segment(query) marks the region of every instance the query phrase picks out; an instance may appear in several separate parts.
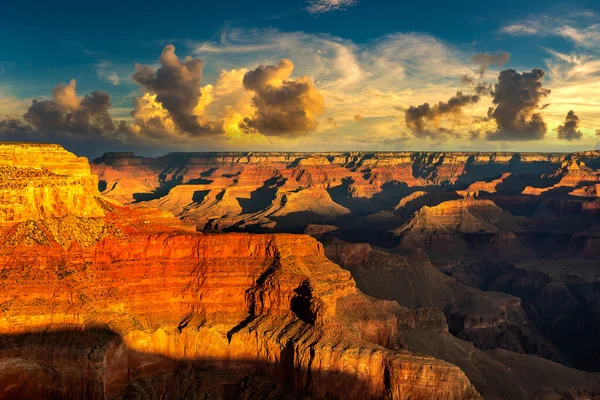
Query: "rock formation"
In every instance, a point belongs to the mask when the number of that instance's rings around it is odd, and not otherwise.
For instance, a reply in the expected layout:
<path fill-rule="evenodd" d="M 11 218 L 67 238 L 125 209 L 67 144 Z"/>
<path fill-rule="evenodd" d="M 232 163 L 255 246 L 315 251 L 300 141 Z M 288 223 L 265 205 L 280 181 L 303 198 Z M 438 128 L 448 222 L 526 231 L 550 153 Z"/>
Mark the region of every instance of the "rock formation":
<path fill-rule="evenodd" d="M 476 291 L 496 291 L 518 297 L 497 297 L 498 302 L 480 300 L 486 304 L 494 304 L 493 319 L 470 317 L 470 306 L 462 301 L 454 307 L 458 314 L 440 305 L 445 317 L 460 315 L 448 323 L 452 335 L 469 341 L 482 349 L 501 348 L 539 355 L 572 366 L 592 371 L 600 371 L 600 352 L 586 333 L 594 330 L 587 321 L 596 319 L 599 300 L 595 294 L 595 281 L 582 282 L 579 276 L 568 273 L 550 278 L 541 266 L 523 273 L 522 265 L 542 265 L 567 264 L 572 261 L 596 271 L 600 254 L 600 202 L 597 195 L 600 176 L 600 151 L 589 151 L 568 154 L 520 153 L 411 152 L 281 153 L 173 153 L 157 158 L 136 157 L 131 154 L 108 154 L 92 162 L 92 168 L 100 177 L 100 187 L 104 195 L 140 208 L 155 207 L 172 212 L 183 221 L 188 221 L 201 231 L 280 232 L 308 233 L 326 243 L 334 239 L 380 247 L 402 254 L 421 249 L 431 267 Z M 495 325 L 489 321 L 505 321 L 496 317 L 503 306 L 514 319 L 510 325 Z M 421 287 L 420 274 L 407 277 L 409 287 Z M 554 302 L 552 294 L 557 286 L 566 288 L 555 297 L 565 299 L 566 306 Z M 580 347 L 570 345 L 564 337 L 586 337 Z M 371 295 L 381 297 L 384 292 L 372 291 Z M 431 285 L 443 292 L 443 284 Z M 592 349 L 588 355 L 582 348 Z"/>
<path fill-rule="evenodd" d="M 270 394 L 280 399 L 286 396 L 321 398 L 457 399 L 480 398 L 477 392 L 460 368 L 436 358 L 407 351 L 398 327 L 415 322 L 412 312 L 394 302 L 370 298 L 359 291 L 349 273 L 325 258 L 322 245 L 310 236 L 282 234 L 202 234 L 162 211 L 135 209 L 104 200 L 92 187 L 80 195 L 88 198 L 63 203 L 60 214 L 47 212 L 38 201 L 40 197 L 17 196 L 6 215 L 15 215 L 18 208 L 27 206 L 39 213 L 6 222 L 0 229 L 0 258 L 2 265 L 0 284 L 0 398 L 99 398 L 263 398 Z M 48 149 L 71 163 L 60 168 L 58 158 L 47 164 L 53 175 L 36 175 L 36 185 L 43 187 L 46 178 L 57 195 L 95 180 L 78 160 L 57 146 Z M 22 152 L 13 162 L 13 168 L 34 168 L 41 146 L 1 145 L 3 152 Z M 16 174 L 9 182 L 13 188 L 24 184 Z"/>
<path fill-rule="evenodd" d="M 259 228 L 280 229 L 281 217 L 300 211 L 307 212 L 308 223 L 321 223 L 330 221 L 349 213 L 369 213 L 393 207 L 404 197 L 410 194 L 409 188 L 426 187 L 442 188 L 454 185 L 475 184 L 468 191 L 492 190 L 495 186 L 512 173 L 518 174 L 533 170 L 549 174 L 567 159 L 567 155 L 496 153 L 397 153 L 172 153 L 156 158 L 137 157 L 129 153 L 108 153 L 92 162 L 93 171 L 99 176 L 104 195 L 124 203 L 136 202 L 142 205 L 173 211 L 180 217 L 196 222 L 198 229 L 226 229 L 236 226 L 249 230 L 251 225 Z M 500 181 L 476 184 L 479 180 L 495 179 L 501 174 Z M 302 232 L 306 224 L 293 227 L 295 231 Z M 291 229 L 287 220 L 284 230 Z M 287 203 L 281 207 L 282 199 Z"/>
<path fill-rule="evenodd" d="M 34 144 L 29 145 L 1 143 L 0 148 L 0 223 L 11 223 L 72 215 L 78 217 L 103 217 L 103 211 L 95 199 L 98 195 L 98 182 L 95 176 L 91 175 L 89 164 L 85 158 L 79 158 L 56 145 Z"/>
<path fill-rule="evenodd" d="M 0 144 L 0 192 L 4 200 L 0 208 L 0 398 L 382 398 L 391 399 L 512 398 L 596 398 L 600 392 L 600 352 L 595 339 L 599 314 L 600 203 L 596 196 L 600 166 L 600 152 L 564 154 L 516 153 L 173 153 L 157 158 L 137 157 L 131 153 L 110 153 L 92 162 L 93 176 L 87 163 L 56 145 Z"/>

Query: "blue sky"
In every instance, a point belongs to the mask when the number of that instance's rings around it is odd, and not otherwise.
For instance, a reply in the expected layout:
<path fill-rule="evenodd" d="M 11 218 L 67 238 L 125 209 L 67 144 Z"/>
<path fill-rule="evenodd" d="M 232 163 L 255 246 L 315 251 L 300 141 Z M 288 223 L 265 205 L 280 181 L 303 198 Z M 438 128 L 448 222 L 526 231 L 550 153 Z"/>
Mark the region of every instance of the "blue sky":
<path fill-rule="evenodd" d="M 161 111 L 173 129 L 160 135 L 137 126 L 135 136 L 95 131 L 94 139 L 107 148 L 133 148 L 152 153 L 170 150 L 313 150 L 371 149 L 375 150 L 432 149 L 447 150 L 517 150 L 568 151 L 598 146 L 600 107 L 596 89 L 600 89 L 598 1 L 438 1 L 316 0 L 279 2 L 272 1 L 252 2 L 244 1 L 151 3 L 147 2 L 16 2 L 3 6 L 0 33 L 0 113 L 22 119 L 34 99 L 51 101 L 53 88 L 76 79 L 76 98 L 99 89 L 111 96 L 110 116 L 135 126 L 135 99 L 158 94 L 131 78 L 136 62 L 160 70 L 159 56 L 167 44 L 173 44 L 179 61 L 187 56 L 204 61 L 200 87 L 190 80 L 203 97 L 202 116 L 196 107 L 194 113 L 201 121 L 222 121 L 231 128 L 207 136 L 187 133 L 168 109 Z M 423 116 L 424 129 L 415 128 L 406 118 L 408 108 L 426 103 L 432 105 L 448 101 L 456 92 L 471 93 L 474 89 L 460 80 L 469 74 L 474 82 L 495 85 L 500 71 L 510 68 L 519 73 L 537 68 L 544 70 L 543 87 L 552 90 L 523 114 L 527 120 L 540 113 L 547 128 L 537 136 L 522 131 L 531 125 L 513 126 L 514 134 L 491 135 L 503 122 L 488 116 L 487 109 L 499 106 L 492 93 L 449 113 L 435 111 Z M 238 85 L 242 85 L 243 75 L 261 65 L 276 65 L 281 58 L 289 59 L 295 68 L 284 80 L 292 82 L 305 75 L 315 89 L 288 100 L 307 114 L 297 130 L 270 130 L 260 118 L 275 111 L 257 106 L 257 92 L 241 86 L 236 89 L 218 85 L 224 71 L 239 71 Z M 70 144 L 82 140 L 87 131 L 48 132 L 48 126 L 35 125 L 26 131 Z M 509 54 L 508 62 L 486 65 L 483 74 L 472 56 Z M 578 115 L 578 122 L 569 135 L 560 137 L 558 129 L 571 109 Z M 307 98 L 317 101 L 315 96 L 322 96 L 324 105 L 307 106 Z M 236 110 L 235 128 L 227 118 L 233 106 Z M 254 123 L 253 129 L 238 124 L 247 118 Z M 22 120 L 24 125 L 32 125 L 31 118 Z M 108 138 L 105 144 L 98 136 Z"/>

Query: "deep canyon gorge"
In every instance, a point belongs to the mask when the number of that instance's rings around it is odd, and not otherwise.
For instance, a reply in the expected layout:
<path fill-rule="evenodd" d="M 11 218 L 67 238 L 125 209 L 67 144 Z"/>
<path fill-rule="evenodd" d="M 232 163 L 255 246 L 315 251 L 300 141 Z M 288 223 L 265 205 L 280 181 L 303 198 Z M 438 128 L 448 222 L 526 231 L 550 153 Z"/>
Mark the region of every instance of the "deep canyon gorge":
<path fill-rule="evenodd" d="M 600 151 L 563 154 L 533 153 L 390 152 L 386 153 L 172 153 L 156 158 L 137 157 L 132 153 L 109 153 L 88 162 L 57 145 L 0 143 L 0 398 L 127 399 L 247 398 L 254 399 L 344 398 L 349 399 L 587 399 L 600 397 L 600 345 L 594 334 L 600 329 Z"/>

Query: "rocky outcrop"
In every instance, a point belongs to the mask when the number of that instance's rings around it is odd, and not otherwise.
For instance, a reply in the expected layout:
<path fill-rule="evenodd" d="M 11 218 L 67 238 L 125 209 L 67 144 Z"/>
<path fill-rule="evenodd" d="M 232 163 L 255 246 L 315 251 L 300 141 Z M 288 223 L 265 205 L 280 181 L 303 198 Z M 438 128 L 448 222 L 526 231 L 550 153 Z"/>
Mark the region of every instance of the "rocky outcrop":
<path fill-rule="evenodd" d="M 522 153 L 419 152 L 253 153 L 173 153 L 157 158 L 136 157 L 130 154 L 110 154 L 93 161 L 93 170 L 100 175 L 102 194 L 140 208 L 155 207 L 170 212 L 204 232 L 217 231 L 308 233 L 324 242 L 336 239 L 388 249 L 395 253 L 423 251 L 431 267 L 478 292 L 489 290 L 504 275 L 508 284 L 497 283 L 496 290 L 516 296 L 489 298 L 475 303 L 448 301 L 442 304 L 455 304 L 442 317 L 450 316 L 450 333 L 486 350 L 493 347 L 536 354 L 558 360 L 568 366 L 580 356 L 567 346 L 550 353 L 536 348 L 542 341 L 558 345 L 561 331 L 551 332 L 557 336 L 549 339 L 546 326 L 561 318 L 563 306 L 548 300 L 548 291 L 536 291 L 528 277 L 523 278 L 517 265 L 524 262 L 581 259 L 593 262 L 600 258 L 598 225 L 600 203 L 597 199 L 600 159 L 598 150 L 568 154 Z M 402 325 L 412 326 L 423 320 L 433 326 L 439 318 L 439 310 L 423 304 L 420 317 L 404 315 Z M 595 297 L 587 294 L 591 286 L 586 283 L 576 295 L 591 302 L 573 300 L 570 315 L 586 314 L 586 307 L 597 308 Z M 448 299 L 443 277 L 432 274 L 431 293 L 416 293 L 413 297 Z M 424 283 L 398 279 L 400 283 L 389 286 L 390 297 L 395 287 L 403 287 L 407 295 Z M 541 341 L 521 329 L 524 308 L 532 329 L 544 332 Z M 475 304 L 493 304 L 482 308 L 494 312 L 480 313 Z M 529 289 L 536 293 L 535 299 L 524 302 Z M 377 260 L 387 269 L 389 260 L 387 255 Z M 585 361 L 577 364 L 589 369 L 595 364 Z M 590 358 L 600 358 L 600 351 L 592 350 Z M 567 325 L 560 325 L 563 332 L 573 332 Z M 360 285 L 375 279 L 357 279 Z M 597 349 L 588 337 L 588 348 Z M 394 282 L 392 274 L 381 279 Z"/>
<path fill-rule="evenodd" d="M 99 196 L 97 178 L 90 173 L 89 164 L 85 158 L 79 158 L 57 145 L 5 143 L 0 143 L 0 223 L 11 223 L 72 215 L 78 217 L 103 217 L 103 210 L 97 200 Z"/>
<path fill-rule="evenodd" d="M 487 194 L 496 193 L 497 191 L 497 186 L 502 183 L 511 176 L 511 173 L 507 172 L 502 174 L 499 178 L 492 180 L 488 182 L 484 181 L 478 181 L 471 184 L 467 189 L 463 190 L 458 190 L 457 193 L 464 197 L 478 197 L 481 191 Z"/>
<path fill-rule="evenodd" d="M 429 193 L 425 191 L 416 191 L 402 198 L 394 208 L 394 210 L 398 210 L 402 208 L 407 206 L 409 203 L 425 196 Z"/>
<path fill-rule="evenodd" d="M 322 237 L 324 235 L 330 232 L 335 232 L 338 228 L 335 226 L 329 225 L 325 225 L 309 224 L 305 229 L 304 233 L 316 238 Z"/>
<path fill-rule="evenodd" d="M 519 221 L 519 219 L 511 216 L 506 213 L 491 200 L 470 199 L 466 199 L 447 201 L 440 204 L 434 207 L 423 207 L 415 216 L 412 221 L 405 226 L 399 229 L 396 233 L 400 235 L 407 230 L 424 232 L 427 231 L 441 233 L 454 232 L 461 233 L 496 232 L 507 229 L 522 230 L 524 221 Z"/>
<path fill-rule="evenodd" d="M 586 166 L 584 162 L 576 158 L 570 158 L 562 163 L 562 165 L 555 172 L 543 176 L 543 178 L 557 181 L 554 185 L 541 188 L 528 186 L 523 190 L 523 194 L 528 195 L 539 195 L 547 192 L 565 187 L 587 187 L 592 187 L 598 182 L 600 182 L 600 176 L 592 169 Z M 577 193 L 577 188 L 574 192 Z"/>
<path fill-rule="evenodd" d="M 354 244 L 334 240 L 326 246 L 328 257 L 350 271 L 357 281 L 360 289 L 366 293 L 378 298 L 397 301 L 401 305 L 412 309 L 427 308 L 440 310 L 445 313 L 444 328 L 447 320 L 451 332 L 459 337 L 472 342 L 482 349 L 501 348 L 513 351 L 538 354 L 546 358 L 558 359 L 549 345 L 533 332 L 521 307 L 519 298 L 496 292 L 484 292 L 470 287 L 443 274 L 433 266 L 423 251 L 419 250 L 406 253 L 385 251 L 373 248 L 366 243 Z"/>

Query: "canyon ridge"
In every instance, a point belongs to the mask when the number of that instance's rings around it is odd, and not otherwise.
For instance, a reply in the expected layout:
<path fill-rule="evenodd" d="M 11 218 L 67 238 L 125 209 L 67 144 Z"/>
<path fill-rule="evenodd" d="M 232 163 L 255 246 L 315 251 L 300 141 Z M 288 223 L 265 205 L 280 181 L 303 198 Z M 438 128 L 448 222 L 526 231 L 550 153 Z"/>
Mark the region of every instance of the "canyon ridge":
<path fill-rule="evenodd" d="M 136 157 L 133 153 L 110 153 L 89 162 L 53 144 L 0 143 L 0 285 L 0 398 L 113 399 L 259 398 L 464 399 L 596 398 L 600 396 L 600 346 L 594 335 L 600 324 L 600 151 L 566 154 L 504 153 L 173 153 L 157 158 Z"/>

